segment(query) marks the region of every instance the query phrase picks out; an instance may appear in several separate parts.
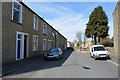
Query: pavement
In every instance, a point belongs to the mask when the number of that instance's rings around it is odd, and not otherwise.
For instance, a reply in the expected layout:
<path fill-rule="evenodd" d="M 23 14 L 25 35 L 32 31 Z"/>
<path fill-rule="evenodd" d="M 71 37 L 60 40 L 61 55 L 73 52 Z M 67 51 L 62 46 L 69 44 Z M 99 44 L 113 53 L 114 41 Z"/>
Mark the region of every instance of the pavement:
<path fill-rule="evenodd" d="M 23 68 L 31 65 L 35 63 L 37 62 L 35 61 L 42 61 L 42 56 L 39 56 L 35 57 L 23 60 L 16 62 L 8 64 L 2 66 L 2 76 L 4 76 L 16 71 Z"/>
<path fill-rule="evenodd" d="M 44 56 L 35 56 L 37 57 L 30 58 L 16 62 L 8 64 L 2 66 L 2 75 L 3 77 L 8 75 L 17 71 L 25 68 L 26 67 L 33 66 L 35 64 L 39 63 L 40 64 L 44 63 Z M 65 53 L 68 52 L 72 52 L 72 50 L 68 50 L 70 51 L 66 50 Z"/>
<path fill-rule="evenodd" d="M 104 60 L 106 59 L 100 60 L 95 60 L 92 58 L 91 58 L 89 54 L 84 54 L 80 53 L 77 51 L 66 51 L 62 59 L 58 60 L 46 60 L 42 59 L 42 61 L 40 60 L 36 61 L 36 63 L 31 64 L 33 65 L 26 66 L 23 68 L 13 72 L 3 77 L 4 78 L 118 78 L 118 66 L 119 66 L 116 62 L 115 63 L 116 59 L 112 58 L 109 60 Z"/>

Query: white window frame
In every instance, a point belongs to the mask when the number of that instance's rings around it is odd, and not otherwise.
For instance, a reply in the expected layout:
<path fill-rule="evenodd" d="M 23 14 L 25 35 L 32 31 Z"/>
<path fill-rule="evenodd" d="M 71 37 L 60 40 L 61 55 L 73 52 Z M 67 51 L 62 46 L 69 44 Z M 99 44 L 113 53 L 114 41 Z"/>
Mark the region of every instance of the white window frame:
<path fill-rule="evenodd" d="M 48 49 L 52 48 L 52 41 L 50 40 L 48 40 Z"/>
<path fill-rule="evenodd" d="M 45 22 L 43 25 L 43 34 L 47 34 L 47 24 Z M 46 28 L 46 29 L 45 30 L 45 28 Z"/>
<path fill-rule="evenodd" d="M 55 37 L 55 35 L 53 31 L 52 33 L 52 37 Z"/>
<path fill-rule="evenodd" d="M 43 39 L 43 51 L 47 50 L 47 40 L 45 39 Z M 45 40 L 45 44 L 44 42 Z"/>
<path fill-rule="evenodd" d="M 24 33 L 22 32 L 17 32 L 16 35 L 16 60 L 24 59 L 23 58 L 24 53 L 23 55 L 24 52 L 24 45 L 23 47 L 24 43 Z M 19 41 L 18 36 L 19 35 L 21 35 L 21 44 L 20 49 L 21 47 L 20 51 L 21 51 L 20 55 L 20 59 L 17 59 L 17 54 L 18 48 L 17 50 L 18 43 L 18 39 Z"/>
<path fill-rule="evenodd" d="M 37 35 L 33 35 L 33 51 L 38 51 L 38 36 Z M 34 50 L 34 38 L 37 38 L 37 50 Z"/>
<path fill-rule="evenodd" d="M 34 14 L 33 21 L 33 26 L 34 30 L 38 30 L 38 17 L 35 15 Z M 35 20 L 35 16 L 37 19 L 37 21 L 36 21 Z M 35 21 L 36 23 L 36 27 L 35 25 Z"/>
<path fill-rule="evenodd" d="M 28 38 L 27 39 L 27 56 L 25 57 L 29 57 L 29 34 L 27 33 L 17 31 L 16 34 L 16 60 L 19 60 L 24 59 L 24 37 L 26 34 Z M 20 48 L 21 46 L 20 52 L 21 50 L 20 59 L 17 58 L 17 54 L 18 48 L 17 49 L 18 45 L 18 40 L 21 40 L 21 44 Z M 21 35 L 21 39 L 18 38 L 18 35 Z"/>
<path fill-rule="evenodd" d="M 19 11 L 15 8 L 14 7 L 14 2 L 15 2 L 19 5 L 21 6 L 20 9 L 19 22 L 15 21 L 18 23 L 22 23 L 22 3 L 21 5 L 18 1 L 14 0 L 12 2 L 12 19 L 13 21 L 14 12 L 14 8 L 15 10 Z"/>

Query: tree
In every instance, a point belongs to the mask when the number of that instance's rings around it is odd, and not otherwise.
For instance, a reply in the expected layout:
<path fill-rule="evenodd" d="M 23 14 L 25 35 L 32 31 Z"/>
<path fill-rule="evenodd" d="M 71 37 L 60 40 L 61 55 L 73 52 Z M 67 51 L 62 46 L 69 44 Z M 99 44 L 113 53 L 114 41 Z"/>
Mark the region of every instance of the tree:
<path fill-rule="evenodd" d="M 89 17 L 89 20 L 87 24 L 87 29 L 86 27 L 85 33 L 86 37 L 91 38 L 93 39 L 94 37 L 94 43 L 97 44 L 97 40 L 100 44 L 100 39 L 103 38 L 107 37 L 108 35 L 108 29 L 109 31 L 108 23 L 108 19 L 106 14 L 103 10 L 102 6 L 98 6 L 98 7 L 94 9 L 94 10 Z"/>
<path fill-rule="evenodd" d="M 73 42 L 75 45 L 77 42 L 76 38 Z"/>
<path fill-rule="evenodd" d="M 82 44 L 82 33 L 80 31 L 76 33 L 76 37 L 77 37 L 79 45 L 80 44 Z"/>
<path fill-rule="evenodd" d="M 84 46 L 85 48 L 85 44 L 87 40 L 87 36 L 86 38 L 85 34 L 83 34 L 83 40 Z"/>
<path fill-rule="evenodd" d="M 113 41 L 114 41 L 114 36 L 110 39 Z"/>

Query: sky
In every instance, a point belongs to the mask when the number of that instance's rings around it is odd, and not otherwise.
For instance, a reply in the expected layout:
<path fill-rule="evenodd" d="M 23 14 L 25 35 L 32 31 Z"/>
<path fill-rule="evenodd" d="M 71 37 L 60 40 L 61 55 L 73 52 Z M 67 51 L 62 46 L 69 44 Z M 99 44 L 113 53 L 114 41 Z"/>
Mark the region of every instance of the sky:
<path fill-rule="evenodd" d="M 26 6 L 27 5 L 34 11 L 44 19 L 52 26 L 57 30 L 63 35 L 68 39 L 66 40 L 73 42 L 76 38 L 76 34 L 77 32 L 81 32 L 84 33 L 86 28 L 86 25 L 89 19 L 89 16 L 94 9 L 95 8 L 98 6 L 102 6 L 104 11 L 106 12 L 106 14 L 108 17 L 109 25 L 108 23 L 109 29 L 109 37 L 112 38 L 113 36 L 113 18 L 112 14 L 115 8 L 117 2 L 25 2 Z M 92 39 L 87 39 L 90 40 Z"/>

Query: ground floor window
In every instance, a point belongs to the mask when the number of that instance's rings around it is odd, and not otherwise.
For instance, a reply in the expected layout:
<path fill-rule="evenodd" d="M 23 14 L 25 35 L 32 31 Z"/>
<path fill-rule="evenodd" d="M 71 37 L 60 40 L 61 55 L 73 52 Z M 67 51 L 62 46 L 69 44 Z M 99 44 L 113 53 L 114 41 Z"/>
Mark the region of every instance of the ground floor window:
<path fill-rule="evenodd" d="M 33 36 L 33 51 L 38 51 L 38 36 L 34 35 Z"/>
<path fill-rule="evenodd" d="M 45 51 L 47 47 L 47 40 L 45 39 L 43 39 L 43 51 Z"/>
<path fill-rule="evenodd" d="M 52 48 L 52 41 L 50 40 L 48 40 L 48 50 Z"/>

